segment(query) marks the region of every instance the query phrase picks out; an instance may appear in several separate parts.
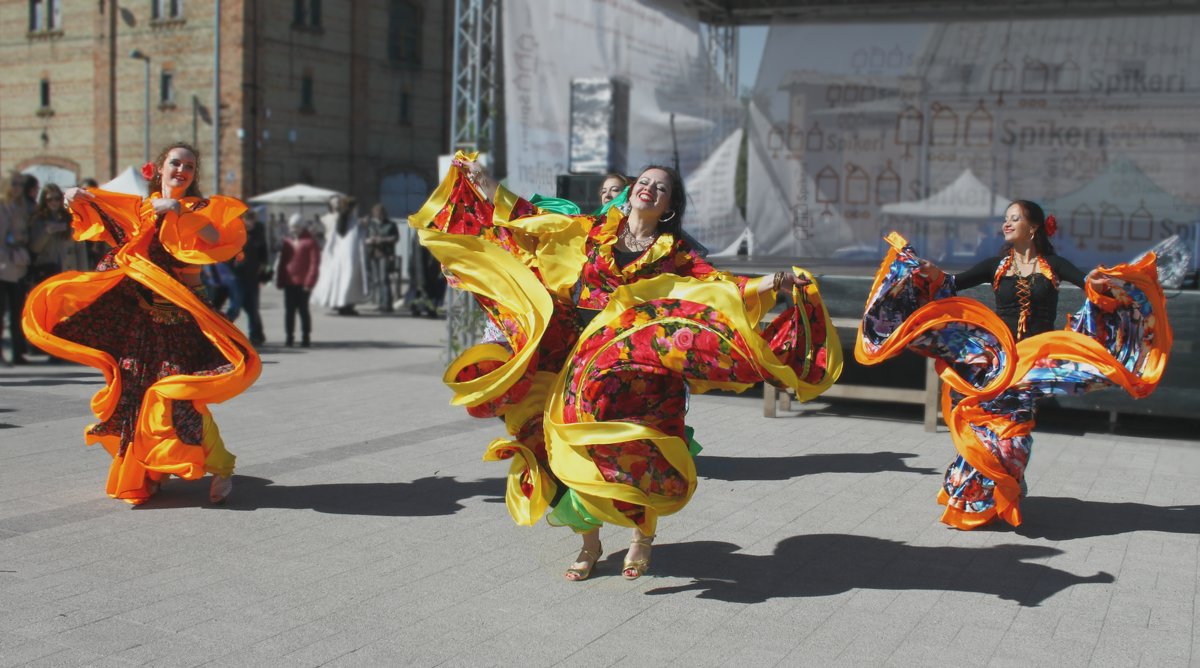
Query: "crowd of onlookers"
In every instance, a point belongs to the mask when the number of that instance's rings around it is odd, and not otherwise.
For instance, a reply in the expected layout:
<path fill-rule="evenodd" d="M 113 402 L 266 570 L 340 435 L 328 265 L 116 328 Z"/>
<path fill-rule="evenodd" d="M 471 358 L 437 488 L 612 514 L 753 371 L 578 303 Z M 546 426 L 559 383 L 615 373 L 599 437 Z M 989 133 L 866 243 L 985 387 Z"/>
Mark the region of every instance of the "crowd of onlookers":
<path fill-rule="evenodd" d="M 338 195 L 329 200 L 327 212 L 307 219 L 300 214 L 270 213 L 261 224 L 253 211 L 246 212 L 247 241 L 242 260 L 207 268 L 203 275 L 213 304 L 235 322 L 241 312 L 247 313 L 250 341 L 257 346 L 266 340 L 258 308 L 259 285 L 271 281 L 284 293 L 284 345 L 311 346 L 312 319 L 309 304 L 328 309 L 331 314 L 349 316 L 358 315 L 358 306 L 369 305 L 379 313 L 393 313 L 398 308 L 406 308 L 415 316 L 437 317 L 446 287 L 438 262 L 416 242 L 415 235 L 405 238 L 382 204 L 376 204 L 365 216 L 359 213 L 355 198 Z"/>
<path fill-rule="evenodd" d="M 0 364 L 26 364 L 29 351 L 21 327 L 21 314 L 29 288 L 48 277 L 63 271 L 88 269 L 95 266 L 104 251 L 101 245 L 74 241 L 71 232 L 71 215 L 64 205 L 63 190 L 55 184 L 48 184 L 42 189 L 37 178 L 27 174 L 13 173 L 9 177 L 0 206 L 0 321 L 7 326 L 10 345 L 10 357 L 6 359 L 0 347 Z M 96 186 L 96 182 L 89 180 L 81 185 Z"/>
<path fill-rule="evenodd" d="M 326 308 L 339 315 L 357 315 L 359 305 L 371 305 L 380 313 L 390 313 L 400 306 L 416 316 L 436 317 L 447 286 L 437 261 L 410 235 L 403 250 L 400 228 L 380 203 L 361 216 L 352 197 L 336 196 L 330 200 L 328 213 L 305 221 L 300 214 L 273 213 L 263 222 L 252 209 L 243 214 L 248 236 L 243 252 L 236 260 L 204 267 L 202 276 L 211 305 L 235 323 L 245 313 L 248 338 L 255 347 L 268 341 L 260 312 L 260 287 L 272 280 L 284 295 L 284 344 L 296 346 L 296 319 L 300 325 L 299 346 L 310 346 L 312 325 L 309 303 Z M 0 205 L 0 332 L 6 325 L 11 353 L 6 359 L 0 347 L 0 365 L 28 364 L 27 354 L 38 352 L 27 347 L 21 328 L 21 314 L 29 289 L 61 271 L 92 270 L 108 250 L 106 244 L 75 241 L 71 232 L 71 214 L 64 205 L 63 189 L 52 182 L 42 187 L 34 175 L 12 173 Z M 97 187 L 96 181 L 87 178 L 80 186 Z"/>

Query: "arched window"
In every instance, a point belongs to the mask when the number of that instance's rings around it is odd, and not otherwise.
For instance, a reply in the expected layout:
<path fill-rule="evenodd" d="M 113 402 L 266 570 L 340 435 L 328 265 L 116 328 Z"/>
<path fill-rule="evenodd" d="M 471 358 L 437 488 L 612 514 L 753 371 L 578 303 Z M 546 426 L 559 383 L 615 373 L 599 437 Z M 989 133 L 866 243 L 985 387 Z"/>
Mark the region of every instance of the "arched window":
<path fill-rule="evenodd" d="M 380 181 L 379 201 L 385 206 L 390 216 L 399 219 L 404 218 L 418 210 L 425 201 L 429 194 L 430 188 L 425 178 L 412 171 L 402 171 L 388 175 Z"/>

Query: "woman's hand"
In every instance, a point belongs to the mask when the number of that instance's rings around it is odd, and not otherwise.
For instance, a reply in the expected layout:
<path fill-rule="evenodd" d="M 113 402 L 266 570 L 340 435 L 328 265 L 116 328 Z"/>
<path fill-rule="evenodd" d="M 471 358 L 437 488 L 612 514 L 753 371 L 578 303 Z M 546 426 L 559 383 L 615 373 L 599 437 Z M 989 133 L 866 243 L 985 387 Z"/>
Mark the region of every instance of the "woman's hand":
<path fill-rule="evenodd" d="M 1086 276 L 1086 282 L 1096 291 L 1103 294 L 1111 294 L 1111 279 L 1107 276 L 1098 272 L 1097 270 L 1093 270 Z"/>
<path fill-rule="evenodd" d="M 169 198 L 157 198 L 150 200 L 150 204 L 153 209 L 156 216 L 161 216 L 173 211 L 177 214 L 181 214 L 181 205 L 178 200 Z"/>
<path fill-rule="evenodd" d="M 798 276 L 790 271 L 785 271 L 778 290 L 790 292 L 793 288 L 797 288 L 801 289 L 813 282 L 806 277 Z"/>
<path fill-rule="evenodd" d="M 794 288 L 803 288 L 813 282 L 805 277 L 797 276 L 792 271 L 786 270 L 775 273 L 772 281 L 761 281 L 758 292 L 761 294 L 773 290 L 777 292 L 790 292 Z"/>
<path fill-rule="evenodd" d="M 499 185 L 495 181 L 479 163 L 472 161 L 455 159 L 451 163 L 460 168 L 466 177 L 480 192 L 486 199 L 492 200 Z"/>
<path fill-rule="evenodd" d="M 919 262 L 920 266 L 916 273 L 929 280 L 934 281 L 941 279 L 944 279 L 944 272 L 934 264 L 924 259 L 920 259 Z"/>
<path fill-rule="evenodd" d="M 64 204 L 69 210 L 77 200 L 82 201 L 89 201 L 94 199 L 94 196 L 84 188 L 74 187 L 63 190 Z"/>

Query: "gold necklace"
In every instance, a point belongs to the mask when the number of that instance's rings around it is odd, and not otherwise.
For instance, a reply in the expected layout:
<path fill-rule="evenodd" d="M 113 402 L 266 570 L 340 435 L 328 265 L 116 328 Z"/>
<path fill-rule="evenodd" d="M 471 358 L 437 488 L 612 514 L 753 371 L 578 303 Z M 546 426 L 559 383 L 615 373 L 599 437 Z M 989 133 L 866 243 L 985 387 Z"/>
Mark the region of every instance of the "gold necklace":
<path fill-rule="evenodd" d="M 1035 256 L 1032 260 L 1027 262 L 1022 258 L 1013 253 L 1013 263 L 1014 273 L 1020 278 L 1030 277 L 1034 272 L 1035 274 L 1038 266 L 1039 256 Z"/>

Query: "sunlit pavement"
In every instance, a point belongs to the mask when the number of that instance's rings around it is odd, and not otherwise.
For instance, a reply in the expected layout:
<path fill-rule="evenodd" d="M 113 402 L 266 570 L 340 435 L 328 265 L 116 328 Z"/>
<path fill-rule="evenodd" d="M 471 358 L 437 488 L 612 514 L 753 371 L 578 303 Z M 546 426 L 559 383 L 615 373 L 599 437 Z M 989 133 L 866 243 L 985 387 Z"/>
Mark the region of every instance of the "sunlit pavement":
<path fill-rule="evenodd" d="M 153 501 L 135 510 L 102 494 L 109 455 L 81 443 L 90 399 L 102 379 L 88 368 L 43 363 L 0 370 L 0 665 L 398 665 L 774 665 L 1198 665 L 1197 584 L 1200 560 L 1200 440 L 1107 433 L 1107 424 L 1037 434 L 1022 528 L 959 532 L 940 525 L 934 495 L 953 450 L 946 432 L 924 433 L 917 409 L 865 404 L 823 404 L 774 419 L 763 419 L 759 396 L 693 396 L 689 418 L 704 449 L 697 462 L 701 480 L 690 506 L 661 521 L 649 575 L 630 583 L 619 576 L 629 531 L 604 529 L 605 556 L 588 582 L 567 583 L 561 573 L 576 555 L 579 540 L 564 528 L 514 526 L 503 504 L 505 465 L 480 461 L 487 443 L 502 434 L 499 421 L 468 418 L 441 383 L 445 321 L 400 316 L 315 314 L 314 348 L 283 348 L 279 292 L 266 289 L 264 375 L 248 393 L 213 409 L 229 448 L 239 456 L 235 492 L 223 507 L 207 503 L 207 481 L 170 480 Z"/>

